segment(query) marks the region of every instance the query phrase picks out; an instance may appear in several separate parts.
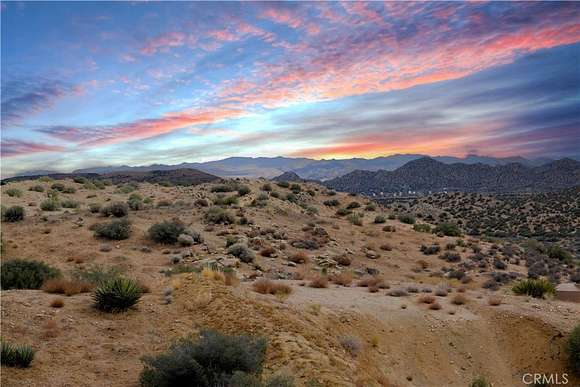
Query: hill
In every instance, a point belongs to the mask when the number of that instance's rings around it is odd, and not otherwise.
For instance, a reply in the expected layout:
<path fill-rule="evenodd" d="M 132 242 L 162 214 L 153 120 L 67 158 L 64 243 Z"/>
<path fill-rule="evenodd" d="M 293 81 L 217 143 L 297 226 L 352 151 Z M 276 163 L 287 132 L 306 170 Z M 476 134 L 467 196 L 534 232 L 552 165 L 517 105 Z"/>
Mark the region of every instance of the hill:
<path fill-rule="evenodd" d="M 341 191 L 363 193 L 367 195 L 382 196 L 393 194 L 423 194 L 431 192 L 450 191 L 479 192 L 496 192 L 549 191 L 572 187 L 580 183 L 580 162 L 570 159 L 564 159 L 556 161 L 537 167 L 529 167 L 516 163 L 492 166 L 483 164 L 446 164 L 426 157 L 414 160 L 393 171 L 355 171 L 343 176 L 325 182 L 325 186 Z"/>

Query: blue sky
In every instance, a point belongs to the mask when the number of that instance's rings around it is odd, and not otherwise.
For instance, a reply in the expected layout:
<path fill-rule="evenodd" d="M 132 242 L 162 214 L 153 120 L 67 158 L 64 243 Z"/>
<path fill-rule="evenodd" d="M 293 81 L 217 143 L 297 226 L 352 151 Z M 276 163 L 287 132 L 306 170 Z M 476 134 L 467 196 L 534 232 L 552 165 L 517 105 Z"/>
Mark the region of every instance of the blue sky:
<path fill-rule="evenodd" d="M 316 158 L 372 157 L 400 153 L 462 156 L 473 152 L 495 156 L 559 157 L 578 156 L 580 139 L 579 94 L 580 78 L 580 7 L 579 3 L 455 2 L 260 3 L 111 2 L 3 2 L 2 7 L 2 171 L 5 175 L 31 169 L 56 169 L 65 171 L 88 166 L 129 164 L 134 165 L 212 160 L 230 156 L 304 156 Z"/>

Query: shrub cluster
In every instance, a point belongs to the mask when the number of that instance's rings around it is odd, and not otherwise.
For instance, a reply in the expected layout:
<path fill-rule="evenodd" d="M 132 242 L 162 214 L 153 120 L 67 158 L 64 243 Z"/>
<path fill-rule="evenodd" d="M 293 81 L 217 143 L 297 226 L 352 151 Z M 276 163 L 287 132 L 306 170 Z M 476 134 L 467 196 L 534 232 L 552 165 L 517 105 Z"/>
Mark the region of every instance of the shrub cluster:
<path fill-rule="evenodd" d="M 55 198 L 49 198 L 40 203 L 40 208 L 44 211 L 56 211 L 60 209 L 61 207 L 60 202 Z"/>
<path fill-rule="evenodd" d="M 11 197 L 21 197 L 22 195 L 22 191 L 16 188 L 10 188 L 5 191 L 8 196 Z"/>
<path fill-rule="evenodd" d="M 177 243 L 180 235 L 184 233 L 186 229 L 184 225 L 181 221 L 175 219 L 170 221 L 164 221 L 164 222 L 155 224 L 149 228 L 148 233 L 149 238 L 154 241 L 158 243 L 167 244 L 173 244 Z"/>
<path fill-rule="evenodd" d="M 128 215 L 129 209 L 128 205 L 125 203 L 119 202 L 115 202 L 101 207 L 100 212 L 103 216 L 107 217 L 111 216 L 118 217 L 123 217 Z"/>
<path fill-rule="evenodd" d="M 513 292 L 519 295 L 525 294 L 531 296 L 535 298 L 543 298 L 547 294 L 555 294 L 555 289 L 552 283 L 545 279 L 541 278 L 539 279 L 529 279 L 523 280 L 514 285 L 512 289 Z"/>
<path fill-rule="evenodd" d="M 461 236 L 461 231 L 457 224 L 453 223 L 442 223 L 438 224 L 434 231 L 434 233 L 439 234 L 443 234 L 441 235 L 456 237 Z"/>
<path fill-rule="evenodd" d="M 31 346 L 25 345 L 15 345 L 3 342 L 1 344 L 1 364 L 10 367 L 14 367 L 25 368 L 29 367 L 34 357 L 35 353 Z"/>
<path fill-rule="evenodd" d="M 12 206 L 3 211 L 2 216 L 2 220 L 8 222 L 15 222 L 20 221 L 24 219 L 24 208 L 20 206 Z"/>
<path fill-rule="evenodd" d="M 250 250 L 245 244 L 239 243 L 235 243 L 237 244 L 234 244 L 228 248 L 228 253 L 238 258 L 243 262 L 246 263 L 250 263 L 254 261 L 255 256 L 252 250 Z"/>
<path fill-rule="evenodd" d="M 112 240 L 124 240 L 129 238 L 131 234 L 131 224 L 128 219 L 121 219 L 117 220 L 114 220 L 109 223 L 97 225 L 94 232 L 94 236 L 97 238 L 102 238 Z"/>
<path fill-rule="evenodd" d="M 423 223 L 419 224 L 415 224 L 413 227 L 413 230 L 419 232 L 425 233 L 429 233 L 431 232 L 431 228 L 430 225 Z"/>
<path fill-rule="evenodd" d="M 407 224 L 415 224 L 416 220 L 412 215 L 404 214 L 399 216 L 398 218 L 400 222 Z"/>
<path fill-rule="evenodd" d="M 13 259 L 3 262 L 1 266 L 1 289 L 37 289 L 41 287 L 46 280 L 60 276 L 59 270 L 50 266 L 43 262 L 32 260 Z"/>
<path fill-rule="evenodd" d="M 246 335 L 234 336 L 228 336 L 212 330 L 203 330 L 198 340 L 194 341 L 190 338 L 183 339 L 171 346 L 168 352 L 155 356 L 147 356 L 143 358 L 145 367 L 140 377 L 141 386 L 146 387 L 175 386 L 196 386 L 200 387 L 227 386 L 251 386 L 260 387 L 264 386 L 259 378 L 261 373 L 267 345 L 266 339 L 260 337 L 254 338 Z M 290 386 L 293 384 L 283 383 L 273 384 L 269 383 L 264 385 L 279 386 Z"/>
<path fill-rule="evenodd" d="M 211 224 L 231 224 L 235 223 L 235 219 L 233 215 L 226 210 L 218 207 L 210 207 L 204 215 L 204 219 Z"/>

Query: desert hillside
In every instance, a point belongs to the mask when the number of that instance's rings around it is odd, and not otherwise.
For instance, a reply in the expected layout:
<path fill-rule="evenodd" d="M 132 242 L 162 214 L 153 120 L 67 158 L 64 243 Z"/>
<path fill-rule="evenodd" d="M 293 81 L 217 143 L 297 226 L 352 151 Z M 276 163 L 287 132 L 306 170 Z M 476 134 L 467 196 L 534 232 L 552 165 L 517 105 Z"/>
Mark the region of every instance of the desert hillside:
<path fill-rule="evenodd" d="M 267 338 L 263 377 L 287 375 L 299 386 L 467 386 L 481 376 L 496 386 L 522 386 L 523 373 L 568 373 L 571 385 L 580 385 L 568 369 L 567 338 L 579 320 L 580 304 L 514 294 L 512 286 L 528 277 L 530 254 L 523 247 L 501 241 L 468 236 L 453 224 L 431 224 L 411 215 L 402 215 L 360 196 L 331 191 L 314 183 L 294 183 L 239 179 L 188 186 L 169 186 L 129 181 L 123 184 L 93 183 L 83 179 L 53 181 L 49 179 L 15 182 L 2 187 L 2 265 L 17 259 L 42 261 L 60 272 L 33 289 L 9 288 L 2 267 L 1 321 L 2 342 L 30 345 L 36 353 L 28 368 L 2 367 L 2 386 L 139 386 L 144 356 L 165 353 L 174 341 L 210 328 L 229 335 L 247 335 Z M 143 294 L 136 305 L 113 314 L 95 307 L 95 294 L 105 280 L 131 278 Z M 563 282 L 575 274 L 574 263 L 552 261 L 548 263 Z"/>

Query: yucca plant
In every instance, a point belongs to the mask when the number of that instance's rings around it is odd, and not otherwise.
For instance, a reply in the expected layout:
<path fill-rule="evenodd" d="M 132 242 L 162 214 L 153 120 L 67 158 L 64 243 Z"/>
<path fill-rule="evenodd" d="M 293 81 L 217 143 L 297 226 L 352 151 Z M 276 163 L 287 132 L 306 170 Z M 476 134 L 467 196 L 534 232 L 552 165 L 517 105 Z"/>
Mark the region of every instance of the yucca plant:
<path fill-rule="evenodd" d="M 555 294 L 555 288 L 552 283 L 545 279 L 541 278 L 539 279 L 527 279 L 519 282 L 512 287 L 513 292 L 519 295 L 527 294 L 535 298 L 543 298 L 545 294 Z"/>
<path fill-rule="evenodd" d="M 25 345 L 17 345 L 1 342 L 1 364 L 7 366 L 12 367 L 16 367 L 25 368 L 29 367 L 34 357 L 35 353 L 31 346 Z"/>
<path fill-rule="evenodd" d="M 121 277 L 107 281 L 95 289 L 93 297 L 95 307 L 100 310 L 112 313 L 122 312 L 137 304 L 142 294 L 142 287 L 134 280 Z"/>

